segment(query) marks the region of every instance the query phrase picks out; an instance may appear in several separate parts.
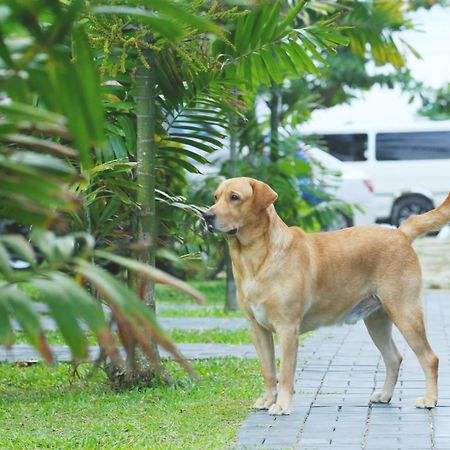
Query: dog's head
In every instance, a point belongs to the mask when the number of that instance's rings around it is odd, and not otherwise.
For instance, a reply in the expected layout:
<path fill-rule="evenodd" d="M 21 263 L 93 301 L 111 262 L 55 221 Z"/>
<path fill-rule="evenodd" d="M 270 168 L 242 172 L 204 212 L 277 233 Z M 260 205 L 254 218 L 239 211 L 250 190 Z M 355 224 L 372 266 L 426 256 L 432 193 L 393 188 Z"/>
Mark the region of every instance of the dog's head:
<path fill-rule="evenodd" d="M 265 183 L 251 178 L 243 177 L 224 180 L 217 189 L 214 196 L 215 200 L 215 204 L 208 209 L 204 215 L 209 231 L 216 231 L 233 235 L 245 226 L 256 222 L 261 215 L 276 200 L 277 194 Z"/>

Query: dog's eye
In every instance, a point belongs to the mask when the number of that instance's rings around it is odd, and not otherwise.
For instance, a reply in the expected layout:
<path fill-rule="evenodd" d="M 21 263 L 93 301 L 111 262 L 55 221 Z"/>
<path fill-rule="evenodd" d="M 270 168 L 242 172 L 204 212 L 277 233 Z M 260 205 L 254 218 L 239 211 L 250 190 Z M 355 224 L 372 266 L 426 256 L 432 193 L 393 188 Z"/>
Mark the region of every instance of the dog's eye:
<path fill-rule="evenodd" d="M 233 201 L 236 201 L 240 199 L 240 198 L 236 193 L 235 195 L 234 193 L 230 195 L 230 199 Z"/>
<path fill-rule="evenodd" d="M 218 197 L 217 195 L 214 195 L 214 200 L 217 201 Z"/>

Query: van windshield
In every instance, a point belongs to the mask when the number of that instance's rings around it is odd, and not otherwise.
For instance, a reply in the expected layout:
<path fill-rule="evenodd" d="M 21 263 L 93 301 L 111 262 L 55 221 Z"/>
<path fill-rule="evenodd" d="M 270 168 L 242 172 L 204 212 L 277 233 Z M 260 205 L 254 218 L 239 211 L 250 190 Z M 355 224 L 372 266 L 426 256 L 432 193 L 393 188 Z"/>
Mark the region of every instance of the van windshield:
<path fill-rule="evenodd" d="M 367 134 L 326 134 L 319 137 L 324 142 L 330 153 L 332 155 L 336 158 L 342 161 L 363 161 L 367 160 L 366 154 L 368 141 Z"/>
<path fill-rule="evenodd" d="M 418 132 L 380 133 L 376 135 L 376 159 L 382 161 L 411 160 L 444 159 L 450 159 L 450 131 L 437 132 Z"/>

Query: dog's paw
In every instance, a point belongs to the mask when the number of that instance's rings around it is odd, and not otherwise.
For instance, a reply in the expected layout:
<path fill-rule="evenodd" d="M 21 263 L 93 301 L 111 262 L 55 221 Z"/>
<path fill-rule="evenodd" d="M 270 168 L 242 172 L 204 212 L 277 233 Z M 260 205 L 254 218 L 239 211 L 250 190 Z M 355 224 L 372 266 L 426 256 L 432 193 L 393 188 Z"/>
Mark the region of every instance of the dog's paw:
<path fill-rule="evenodd" d="M 373 393 L 369 400 L 369 404 L 376 403 L 381 403 L 386 404 L 390 402 L 391 400 L 391 396 L 386 395 L 381 392 L 377 392 Z"/>
<path fill-rule="evenodd" d="M 416 408 L 420 408 L 423 409 L 427 408 L 429 409 L 434 408 L 437 404 L 437 399 L 435 398 L 418 397 L 415 403 Z"/>
<path fill-rule="evenodd" d="M 253 406 L 253 408 L 260 410 L 262 410 L 269 409 L 276 401 L 276 395 L 270 395 L 266 393 L 262 394 L 260 398 L 257 399 Z"/>
<path fill-rule="evenodd" d="M 283 405 L 279 403 L 274 403 L 269 409 L 269 415 L 289 415 L 291 414 L 291 410 L 290 406 L 283 406 Z"/>

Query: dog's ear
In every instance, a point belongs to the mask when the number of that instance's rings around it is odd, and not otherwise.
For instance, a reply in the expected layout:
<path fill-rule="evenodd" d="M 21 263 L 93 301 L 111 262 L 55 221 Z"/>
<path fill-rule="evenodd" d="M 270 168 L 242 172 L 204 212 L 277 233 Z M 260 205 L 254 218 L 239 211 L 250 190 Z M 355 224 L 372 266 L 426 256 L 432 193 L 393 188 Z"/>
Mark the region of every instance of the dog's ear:
<path fill-rule="evenodd" d="M 270 186 L 263 182 L 256 180 L 254 180 L 252 184 L 253 192 L 253 203 L 258 210 L 262 211 L 268 208 L 272 204 L 274 203 L 278 196 L 276 192 L 272 190 Z"/>

